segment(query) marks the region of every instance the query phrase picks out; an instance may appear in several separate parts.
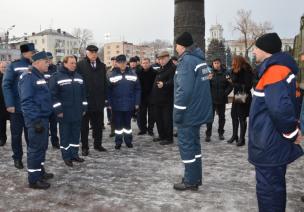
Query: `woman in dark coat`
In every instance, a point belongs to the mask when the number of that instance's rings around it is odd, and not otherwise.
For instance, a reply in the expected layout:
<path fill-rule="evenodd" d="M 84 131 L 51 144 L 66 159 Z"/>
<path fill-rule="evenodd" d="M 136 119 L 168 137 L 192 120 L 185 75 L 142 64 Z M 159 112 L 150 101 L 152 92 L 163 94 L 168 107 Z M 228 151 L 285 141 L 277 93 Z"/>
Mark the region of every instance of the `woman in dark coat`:
<path fill-rule="evenodd" d="M 233 85 L 234 91 L 234 95 L 242 93 L 246 93 L 247 97 L 245 103 L 238 102 L 234 97 L 233 99 L 231 113 L 233 130 L 233 134 L 231 138 L 227 142 L 232 144 L 235 140 L 237 146 L 241 146 L 245 145 L 245 138 L 247 126 L 247 118 L 249 115 L 250 107 L 252 98 L 251 91 L 253 84 L 253 74 L 252 69 L 248 62 L 241 56 L 234 56 L 232 63 L 232 67 L 231 80 Z M 240 124 L 240 137 L 238 137 L 238 128 Z"/>

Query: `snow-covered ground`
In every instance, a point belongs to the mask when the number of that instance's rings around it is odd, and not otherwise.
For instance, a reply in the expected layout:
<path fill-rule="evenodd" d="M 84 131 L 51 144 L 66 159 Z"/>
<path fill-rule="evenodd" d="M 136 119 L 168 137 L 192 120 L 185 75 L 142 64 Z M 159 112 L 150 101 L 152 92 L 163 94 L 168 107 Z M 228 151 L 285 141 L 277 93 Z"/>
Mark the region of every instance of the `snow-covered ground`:
<path fill-rule="evenodd" d="M 104 212 L 121 211 L 162 211 L 183 212 L 198 211 L 215 212 L 219 211 L 230 212 L 238 211 L 243 212 L 249 211 L 253 212 L 257 211 L 257 204 L 255 194 L 255 175 L 253 167 L 247 162 L 247 146 L 239 148 L 217 139 L 217 124 L 214 124 L 212 142 L 208 143 L 204 142 L 205 134 L 205 126 L 201 130 L 201 139 L 203 154 L 203 184 L 197 192 L 179 192 L 172 189 L 173 183 L 180 181 L 183 168 L 176 143 L 169 146 L 161 146 L 157 143 L 153 143 L 150 136 L 137 136 L 137 128 L 133 122 L 134 150 L 123 147 L 120 151 L 114 150 L 114 144 L 113 139 L 108 137 L 109 127 L 104 132 L 104 145 L 109 151 L 105 153 L 99 153 L 92 149 L 84 164 L 77 164 L 72 168 L 65 166 L 61 158 L 60 152 L 50 147 L 47 153 L 46 169 L 54 173 L 56 177 L 51 180 L 51 188 L 46 191 L 31 190 L 27 186 L 27 175 L 26 168 L 20 171 L 14 168 L 11 153 L 10 141 L 4 147 L 0 147 L 0 211 L 100 211 Z M 304 204 L 300 200 L 300 196 L 304 194 L 304 173 L 303 169 L 304 165 L 303 159 L 300 159 L 288 167 L 287 180 L 287 190 L 288 196 L 287 211 L 304 211 Z M 231 135 L 231 122 L 229 112 L 227 110 L 226 139 Z M 26 166 L 26 153 L 23 160 Z"/>

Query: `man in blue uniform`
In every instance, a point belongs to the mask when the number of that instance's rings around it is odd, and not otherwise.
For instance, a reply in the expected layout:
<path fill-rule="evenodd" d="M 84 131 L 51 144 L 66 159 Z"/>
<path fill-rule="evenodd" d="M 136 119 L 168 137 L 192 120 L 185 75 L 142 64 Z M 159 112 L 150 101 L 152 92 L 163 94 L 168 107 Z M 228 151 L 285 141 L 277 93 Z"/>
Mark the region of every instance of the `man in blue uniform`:
<path fill-rule="evenodd" d="M 212 114 L 213 113 L 210 86 L 208 75 L 209 75 L 209 70 L 203 56 L 203 53 L 201 49 L 194 47 L 191 33 L 185 32 L 176 39 L 176 50 L 179 56 L 179 61 L 174 79 L 174 105 L 173 118 L 178 130 L 178 138 L 180 154 L 185 167 L 185 171 L 183 179 L 181 183 L 174 184 L 174 189 L 182 191 L 187 190 L 197 190 L 202 183 L 202 169 L 200 137 L 199 134 L 201 125 L 212 122 L 213 117 Z"/>
<path fill-rule="evenodd" d="M 24 128 L 24 136 L 27 143 L 27 131 L 24 124 L 24 119 L 21 111 L 20 102 L 20 98 L 18 92 L 18 84 L 19 78 L 23 72 L 27 72 L 31 63 L 31 58 L 35 51 L 34 44 L 32 43 L 28 43 L 20 46 L 20 48 L 22 55 L 20 59 L 13 62 L 8 66 L 7 70 L 4 75 L 2 86 L 7 111 L 10 113 L 11 125 L 11 136 L 12 142 L 11 142 L 13 153 L 14 164 L 17 169 L 23 169 L 22 156 L 23 156 L 22 145 L 22 132 Z"/>
<path fill-rule="evenodd" d="M 57 118 L 55 113 L 53 112 L 50 116 L 49 118 L 50 130 L 51 141 L 53 148 L 58 149 L 60 149 L 59 140 L 57 133 Z M 46 52 L 47 55 L 49 60 L 49 65 L 48 70 L 45 74 L 44 72 L 44 77 L 47 82 L 48 83 L 53 74 L 55 74 L 57 71 L 57 66 L 53 64 L 53 56 L 51 52 Z"/>
<path fill-rule="evenodd" d="M 20 77 L 19 86 L 19 92 L 21 104 L 21 109 L 23 113 L 25 124 L 28 130 L 28 143 L 27 154 L 28 176 L 29 187 L 35 189 L 46 189 L 50 187 L 50 184 L 45 181 L 55 176 L 50 173 L 46 173 L 44 167 L 46 151 L 48 146 L 48 130 L 49 128 L 48 119 L 52 111 L 51 95 L 47 83 L 44 78 L 43 73 L 47 72 L 48 68 L 48 59 L 46 53 L 43 51 L 33 55 L 32 60 L 33 62 L 31 72 L 22 74 Z"/>
<path fill-rule="evenodd" d="M 133 111 L 139 109 L 140 99 L 140 84 L 138 79 L 136 73 L 127 67 L 126 56 L 124 55 L 119 55 L 116 58 L 117 69 L 115 67 L 109 76 L 109 83 L 108 96 L 110 108 L 113 112 L 114 116 L 115 136 L 115 143 L 116 141 L 115 149 L 120 149 L 123 139 L 129 149 L 133 147 L 132 141 L 132 137 L 131 120 Z"/>
<path fill-rule="evenodd" d="M 259 211 L 261 212 L 272 211 L 281 212 L 285 211 L 286 205 L 286 181 L 285 176 L 288 165 L 304 154 L 297 138 L 301 136 L 298 126 L 298 110 L 299 110 L 296 98 L 296 76 L 298 69 L 296 62 L 289 54 L 281 52 L 282 44 L 281 40 L 277 33 L 266 33 L 256 40 L 256 47 L 253 52 L 256 57 L 256 61 L 261 64 L 258 68 L 258 74 L 259 80 L 254 92 L 249 117 L 249 143 L 248 147 L 249 161 L 255 166 L 256 176 L 256 189 Z"/>
<path fill-rule="evenodd" d="M 79 147 L 80 136 L 82 116 L 85 112 L 88 104 L 86 100 L 85 87 L 82 76 L 75 71 L 76 67 L 76 60 L 74 56 L 66 56 L 63 60 L 63 64 L 57 73 L 51 77 L 50 82 L 50 89 L 52 94 L 53 106 L 54 110 L 58 117 L 60 130 L 60 139 L 61 137 L 60 146 L 61 150 L 63 159 L 66 165 L 72 167 L 73 165 L 73 161 L 78 162 L 84 162 L 84 159 L 80 158 L 78 153 Z"/>

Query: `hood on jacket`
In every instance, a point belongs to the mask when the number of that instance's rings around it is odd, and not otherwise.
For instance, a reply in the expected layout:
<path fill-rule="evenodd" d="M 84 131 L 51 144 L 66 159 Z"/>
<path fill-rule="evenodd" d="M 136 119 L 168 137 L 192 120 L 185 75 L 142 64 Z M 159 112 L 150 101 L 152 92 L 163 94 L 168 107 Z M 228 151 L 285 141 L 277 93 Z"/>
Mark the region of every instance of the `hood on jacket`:
<path fill-rule="evenodd" d="M 188 50 L 187 50 L 181 55 L 179 59 L 181 59 L 185 56 L 187 55 L 191 55 L 205 61 L 205 57 L 203 52 L 200 48 L 196 47 L 195 48 Z"/>
<path fill-rule="evenodd" d="M 287 53 L 281 52 L 274 54 L 270 57 L 265 60 L 258 68 L 258 73 L 259 79 L 263 74 L 270 66 L 275 65 L 280 65 L 288 67 L 292 72 L 292 73 L 296 75 L 298 72 L 298 67 L 295 61 L 292 56 Z"/>

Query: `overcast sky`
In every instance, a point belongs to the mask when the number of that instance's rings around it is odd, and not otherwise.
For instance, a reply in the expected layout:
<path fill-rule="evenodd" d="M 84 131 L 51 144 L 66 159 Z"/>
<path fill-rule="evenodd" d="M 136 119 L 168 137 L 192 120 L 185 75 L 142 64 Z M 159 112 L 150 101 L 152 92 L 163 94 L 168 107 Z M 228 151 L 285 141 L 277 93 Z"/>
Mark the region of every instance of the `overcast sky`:
<path fill-rule="evenodd" d="M 0 32 L 2 32 L 15 23 L 16 27 L 9 34 L 19 36 L 25 33 L 37 32 L 51 27 L 54 29 L 60 28 L 65 31 L 71 32 L 75 27 L 86 28 L 90 29 L 94 35 L 94 40 L 98 43 L 104 43 L 104 33 L 110 33 L 110 37 L 112 41 L 125 39 L 124 40 L 137 43 L 154 40 L 158 38 L 173 41 L 174 0 L 54 0 L 50 1 L 42 0 L 2 0 L 0 7 Z M 217 22 L 223 25 L 226 39 L 238 38 L 237 34 L 232 32 L 232 27 L 235 20 L 237 10 L 240 9 L 252 10 L 253 18 L 258 21 L 270 21 L 281 37 L 293 38 L 299 30 L 300 18 L 304 11 L 304 0 L 205 0 L 206 32 L 206 37 L 209 37 L 209 26 Z"/>

